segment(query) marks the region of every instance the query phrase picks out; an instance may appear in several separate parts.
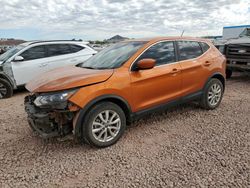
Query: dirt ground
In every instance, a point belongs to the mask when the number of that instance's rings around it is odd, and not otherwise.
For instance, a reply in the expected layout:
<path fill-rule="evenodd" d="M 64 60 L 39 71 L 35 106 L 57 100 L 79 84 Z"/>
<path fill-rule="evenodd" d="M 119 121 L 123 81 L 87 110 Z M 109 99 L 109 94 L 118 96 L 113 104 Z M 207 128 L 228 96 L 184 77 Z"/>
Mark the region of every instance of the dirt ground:
<path fill-rule="evenodd" d="M 237 75 L 227 81 L 224 98 L 219 108 L 213 111 L 202 110 L 195 104 L 186 104 L 159 114 L 155 114 L 133 123 L 127 130 L 125 134 L 117 144 L 111 147 L 103 149 L 96 149 L 82 144 L 78 144 L 71 140 L 61 142 L 55 139 L 45 141 L 35 135 L 28 126 L 23 104 L 23 99 L 27 92 L 19 91 L 12 98 L 0 101 L 0 187 L 250 187 L 250 78 L 243 75 Z"/>

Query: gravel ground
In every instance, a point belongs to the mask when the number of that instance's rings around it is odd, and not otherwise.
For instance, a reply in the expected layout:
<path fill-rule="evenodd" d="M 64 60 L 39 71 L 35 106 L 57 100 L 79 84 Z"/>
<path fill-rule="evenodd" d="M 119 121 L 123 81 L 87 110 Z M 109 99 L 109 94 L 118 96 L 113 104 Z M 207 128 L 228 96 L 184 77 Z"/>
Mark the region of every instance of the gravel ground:
<path fill-rule="evenodd" d="M 17 92 L 13 98 L 0 101 L 0 123 L 1 127 L 0 136 L 0 187 L 250 187 L 250 78 L 241 75 L 237 75 L 227 82 L 227 88 L 222 103 L 219 108 L 213 111 L 204 111 L 194 104 L 186 104 L 159 114 L 155 114 L 133 123 L 127 130 L 121 140 L 114 146 L 103 149 L 97 149 L 84 145 L 78 144 L 70 140 L 62 142 L 53 139 L 45 141 L 36 136 L 30 129 L 27 123 L 23 103 L 23 99 L 27 92 L 23 91 Z"/>

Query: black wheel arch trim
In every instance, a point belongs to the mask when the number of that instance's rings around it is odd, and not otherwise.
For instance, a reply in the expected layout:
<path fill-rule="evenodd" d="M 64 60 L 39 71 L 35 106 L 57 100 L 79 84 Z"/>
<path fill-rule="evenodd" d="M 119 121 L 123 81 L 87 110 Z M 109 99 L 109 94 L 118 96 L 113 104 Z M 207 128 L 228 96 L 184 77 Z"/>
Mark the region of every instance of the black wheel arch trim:
<path fill-rule="evenodd" d="M 4 79 L 10 83 L 13 88 L 15 87 L 15 85 L 11 79 L 12 78 L 8 78 L 10 77 L 4 73 L 0 72 L 0 78 Z"/>
<path fill-rule="evenodd" d="M 223 83 L 222 83 L 225 90 L 225 84 L 226 80 L 224 76 L 219 72 L 216 72 L 212 74 L 206 81 L 203 87 L 203 92 L 206 86 L 210 79 L 211 81 L 212 78 L 216 78 L 216 76 L 221 76 L 219 77 L 223 78 Z"/>
<path fill-rule="evenodd" d="M 127 117 L 129 122 L 130 120 L 131 122 L 132 118 L 131 116 L 132 112 L 131 108 L 128 102 L 122 97 L 117 95 L 112 94 L 108 94 L 106 95 L 102 95 L 92 100 L 80 110 L 79 115 L 77 119 L 74 131 L 75 136 L 79 139 L 81 136 L 81 128 L 84 118 L 84 117 L 91 107 L 99 102 L 107 100 L 105 101 L 108 101 L 117 100 L 123 103 L 127 109 L 127 112 L 124 112 L 126 116 L 126 119 Z"/>

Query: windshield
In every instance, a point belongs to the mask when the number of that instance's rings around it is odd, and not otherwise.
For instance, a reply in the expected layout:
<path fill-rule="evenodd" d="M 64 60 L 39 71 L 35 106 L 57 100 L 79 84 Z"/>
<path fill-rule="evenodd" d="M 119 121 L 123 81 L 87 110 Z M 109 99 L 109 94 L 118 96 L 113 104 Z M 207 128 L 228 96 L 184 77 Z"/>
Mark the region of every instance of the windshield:
<path fill-rule="evenodd" d="M 242 37 L 246 36 L 250 37 L 250 28 L 246 28 L 240 35 L 240 37 Z"/>
<path fill-rule="evenodd" d="M 95 55 L 93 56 L 83 63 L 78 66 L 85 68 L 98 69 L 108 69 L 117 68 L 121 66 L 124 63 L 141 47 L 147 42 L 143 41 L 131 41 L 129 42 L 123 42 L 115 44 L 109 47 L 104 49 Z"/>
<path fill-rule="evenodd" d="M 7 51 L 1 55 L 0 56 L 0 61 L 6 61 L 7 60 L 21 50 L 26 46 L 20 45 L 17 46 L 12 48 Z"/>

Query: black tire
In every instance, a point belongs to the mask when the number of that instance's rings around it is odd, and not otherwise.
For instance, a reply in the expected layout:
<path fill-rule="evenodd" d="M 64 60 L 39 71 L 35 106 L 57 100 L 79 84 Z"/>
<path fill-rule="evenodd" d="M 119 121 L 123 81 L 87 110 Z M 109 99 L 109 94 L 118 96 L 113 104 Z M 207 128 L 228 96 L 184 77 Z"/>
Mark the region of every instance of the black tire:
<path fill-rule="evenodd" d="M 209 110 L 212 110 L 216 108 L 220 105 L 223 95 L 224 91 L 224 88 L 222 83 L 219 79 L 213 78 L 209 80 L 204 89 L 200 104 L 202 108 Z M 211 105 L 211 103 L 209 101 L 209 92 L 212 86 L 215 86 L 213 85 L 219 86 L 221 90 L 221 95 L 218 101 L 215 105 Z"/>
<path fill-rule="evenodd" d="M 124 133 L 126 126 L 126 118 L 124 113 L 122 109 L 117 105 L 111 102 L 103 102 L 97 104 L 91 108 L 82 121 L 82 138 L 84 142 L 96 147 L 101 148 L 110 146 L 116 143 Z M 96 137 L 95 139 L 94 133 L 92 133 L 92 129 L 93 123 L 96 119 L 99 114 L 108 110 L 114 112 L 119 116 L 116 117 L 120 118 L 119 129 L 120 130 L 116 132 L 116 135 L 112 140 L 104 142 L 99 141 Z M 109 134 L 111 133 L 108 130 Z M 101 128 L 104 129 L 106 128 Z"/>
<path fill-rule="evenodd" d="M 226 69 L 226 77 L 227 79 L 231 78 L 233 71 L 229 69 Z"/>
<path fill-rule="evenodd" d="M 7 80 L 0 78 L 0 99 L 9 98 L 13 95 L 13 88 L 9 82 Z"/>

